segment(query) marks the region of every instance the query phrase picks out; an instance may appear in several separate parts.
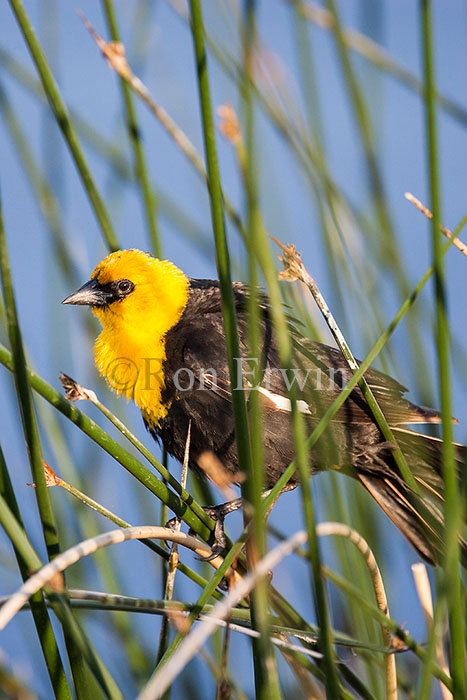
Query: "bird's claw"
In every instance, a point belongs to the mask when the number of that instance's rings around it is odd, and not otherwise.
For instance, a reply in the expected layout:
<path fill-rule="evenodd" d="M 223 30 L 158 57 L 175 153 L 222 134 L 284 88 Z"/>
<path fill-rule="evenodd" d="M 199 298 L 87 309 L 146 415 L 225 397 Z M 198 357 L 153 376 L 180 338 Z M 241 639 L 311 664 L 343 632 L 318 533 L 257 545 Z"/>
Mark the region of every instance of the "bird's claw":
<path fill-rule="evenodd" d="M 167 521 L 165 524 L 165 528 L 171 529 L 174 530 L 176 524 L 179 519 L 175 516 Z"/>
<path fill-rule="evenodd" d="M 165 524 L 165 528 L 175 531 L 176 529 L 176 525 L 181 521 L 175 516 L 167 521 Z M 165 540 L 165 543 L 169 549 L 170 549 L 173 544 L 173 542 L 169 540 Z"/>
<path fill-rule="evenodd" d="M 224 530 L 224 520 L 226 515 L 238 509 L 242 506 L 242 499 L 234 499 L 234 500 L 215 506 L 202 506 L 204 512 L 212 518 L 215 522 L 214 536 L 215 540 L 211 553 L 208 557 L 198 557 L 199 560 L 207 562 L 211 561 L 222 554 L 227 544 L 226 536 Z M 173 518 L 166 523 L 166 527 L 174 528 L 173 527 L 177 519 Z M 189 536 L 196 536 L 196 534 L 191 528 L 189 532 Z"/>
<path fill-rule="evenodd" d="M 211 549 L 211 553 L 209 556 L 205 557 L 204 556 L 194 557 L 197 559 L 204 562 L 210 562 L 217 558 L 217 557 L 222 555 L 223 552 L 225 547 L 222 545 L 218 545 L 216 542 Z"/>
<path fill-rule="evenodd" d="M 214 531 L 215 541 L 213 547 L 212 545 L 211 554 L 207 557 L 198 557 L 199 560 L 207 562 L 214 560 L 216 557 L 221 555 L 226 546 L 226 538 L 224 528 L 224 521 L 226 513 L 225 503 L 219 506 L 204 506 L 203 509 L 215 522 L 215 527 Z"/>

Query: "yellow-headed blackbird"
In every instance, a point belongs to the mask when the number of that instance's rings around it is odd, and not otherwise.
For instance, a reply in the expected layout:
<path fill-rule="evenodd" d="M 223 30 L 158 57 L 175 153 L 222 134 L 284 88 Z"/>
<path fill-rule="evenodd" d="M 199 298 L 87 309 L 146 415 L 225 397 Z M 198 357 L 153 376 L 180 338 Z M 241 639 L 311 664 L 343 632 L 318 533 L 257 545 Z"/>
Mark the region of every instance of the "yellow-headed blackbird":
<path fill-rule="evenodd" d="M 97 266 L 88 282 L 63 301 L 68 304 L 89 305 L 104 327 L 95 344 L 95 365 L 114 391 L 134 400 L 141 410 L 145 424 L 155 438 L 160 439 L 170 454 L 182 462 L 187 438 L 188 425 L 191 420 L 190 466 L 197 470 L 199 457 L 206 452 L 213 452 L 230 473 L 239 472 L 219 282 L 211 280 L 190 279 L 171 262 L 159 260 L 138 250 L 125 250 L 110 254 Z M 385 441 L 359 389 L 354 389 L 309 455 L 311 473 L 328 469 L 337 469 L 358 479 L 425 560 L 436 564 L 442 555 L 442 520 L 443 482 L 441 472 L 441 440 L 412 432 L 405 425 L 440 422 L 439 414 L 431 409 L 415 405 L 403 397 L 406 389 L 393 379 L 370 368 L 365 376 L 407 459 L 420 490 L 419 495 L 408 487 L 399 472 L 393 456 L 393 446 Z M 261 297 L 261 346 L 256 354 L 261 360 L 261 384 L 257 386 L 263 405 L 264 457 L 265 488 L 271 488 L 295 456 L 289 415 L 291 408 L 285 387 L 291 376 L 281 369 L 266 299 Z M 293 335 L 296 363 L 295 378 L 302 391 L 298 404 L 312 430 L 352 375 L 338 350 L 302 337 L 295 328 Z M 241 357 L 248 358 L 247 309 L 248 288 L 239 282 L 233 285 L 238 322 Z M 251 392 L 251 363 L 238 360 L 239 386 Z M 467 451 L 463 446 L 456 446 L 456 462 L 460 473 Z M 290 481 L 292 488 L 298 484 L 298 474 Z M 230 509 L 219 507 L 219 517 Z M 462 541 L 463 555 L 467 548 Z"/>

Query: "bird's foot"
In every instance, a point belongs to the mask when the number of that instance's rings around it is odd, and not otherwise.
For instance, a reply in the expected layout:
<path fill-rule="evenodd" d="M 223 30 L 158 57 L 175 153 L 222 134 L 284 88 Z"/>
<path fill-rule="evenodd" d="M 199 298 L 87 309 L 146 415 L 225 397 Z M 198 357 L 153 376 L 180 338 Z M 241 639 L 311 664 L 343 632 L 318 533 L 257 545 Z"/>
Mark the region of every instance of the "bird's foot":
<path fill-rule="evenodd" d="M 165 524 L 165 528 L 175 531 L 180 528 L 180 519 L 176 516 L 167 521 Z M 174 543 L 170 540 L 166 540 L 164 541 L 169 550 L 170 550 Z"/>
<path fill-rule="evenodd" d="M 194 557 L 202 561 L 208 562 L 214 559 L 222 553 L 226 545 L 226 538 L 223 526 L 225 516 L 225 512 L 218 520 L 218 508 L 222 511 L 222 506 L 229 504 L 222 504 L 220 507 L 203 507 L 207 514 L 215 520 L 216 524 L 214 532 L 216 539 L 215 543 L 211 550 L 211 554 L 207 557 Z M 173 517 L 166 522 L 165 527 L 172 530 L 175 530 L 176 524 L 180 522 L 177 517 Z M 229 589 L 229 579 L 225 577 L 220 582 L 218 587 L 225 591 Z M 190 536 L 196 536 L 196 532 L 190 528 L 189 533 Z M 172 543 L 170 541 L 165 541 L 169 549 Z"/>
<path fill-rule="evenodd" d="M 203 506 L 203 510 L 215 521 L 215 527 L 214 531 L 215 541 L 211 553 L 208 557 L 199 557 L 200 560 L 209 562 L 221 555 L 225 548 L 227 543 L 224 528 L 224 520 L 227 515 L 242 507 L 242 499 L 240 498 L 215 506 Z"/>
<path fill-rule="evenodd" d="M 167 528 L 173 530 L 174 530 L 176 525 L 179 521 L 179 518 L 176 516 L 167 521 L 165 524 L 165 528 Z"/>

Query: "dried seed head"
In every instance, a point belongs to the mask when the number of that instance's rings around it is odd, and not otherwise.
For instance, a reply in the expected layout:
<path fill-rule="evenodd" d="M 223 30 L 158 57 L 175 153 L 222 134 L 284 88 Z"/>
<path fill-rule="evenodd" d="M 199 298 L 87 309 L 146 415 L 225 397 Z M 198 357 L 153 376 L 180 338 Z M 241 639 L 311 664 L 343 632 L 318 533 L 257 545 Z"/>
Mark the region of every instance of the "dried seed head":
<path fill-rule="evenodd" d="M 232 499 L 234 495 L 232 488 L 232 484 L 242 483 L 246 476 L 240 472 L 232 473 L 226 470 L 222 463 L 212 451 L 205 451 L 198 457 L 197 462 L 198 465 L 206 475 L 210 479 L 214 482 L 228 500 Z"/>
<path fill-rule="evenodd" d="M 62 372 L 59 376 L 59 379 L 65 391 L 65 397 L 72 402 L 80 400 L 89 400 L 93 402 L 97 401 L 97 397 L 93 391 L 86 389 L 68 375 Z"/>
<path fill-rule="evenodd" d="M 242 134 L 240 125 L 236 114 L 233 108 L 230 104 L 224 104 L 217 107 L 217 112 L 221 119 L 219 123 L 219 129 L 223 137 L 236 146 L 242 139 Z"/>
<path fill-rule="evenodd" d="M 47 487 L 51 487 L 61 485 L 62 480 L 56 476 L 56 475 L 49 465 L 43 460 L 42 461 L 46 485 Z M 35 488 L 37 484 L 33 483 L 28 483 L 27 485 Z"/>

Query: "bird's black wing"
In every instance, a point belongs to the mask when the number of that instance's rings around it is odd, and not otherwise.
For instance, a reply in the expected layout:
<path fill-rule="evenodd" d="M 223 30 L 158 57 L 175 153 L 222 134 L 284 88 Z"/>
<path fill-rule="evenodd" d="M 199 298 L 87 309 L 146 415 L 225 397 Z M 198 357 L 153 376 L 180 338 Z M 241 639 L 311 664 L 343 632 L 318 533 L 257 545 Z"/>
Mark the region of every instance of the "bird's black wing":
<path fill-rule="evenodd" d="M 305 397 L 310 404 L 317 403 L 321 412 L 327 410 L 342 389 L 353 376 L 340 350 L 301 337 L 295 334 L 294 338 L 295 356 L 298 366 L 309 372 L 310 379 L 305 386 Z M 390 425 L 426 423 L 439 423 L 441 419 L 438 412 L 430 408 L 416 405 L 404 398 L 407 389 L 393 378 L 369 367 L 364 376 L 370 388 Z M 352 392 L 344 405 L 335 416 L 335 420 L 353 423 L 364 423 L 374 420 L 360 389 L 356 387 Z"/>
<path fill-rule="evenodd" d="M 340 350 L 302 337 L 294 324 L 294 319 L 289 319 L 294 349 L 293 368 L 281 368 L 270 320 L 267 298 L 261 292 L 258 299 L 262 316 L 262 345 L 256 355 L 261 359 L 262 377 L 260 392 L 265 411 L 277 411 L 290 412 L 291 406 L 287 396 L 291 383 L 295 383 L 298 389 L 299 409 L 318 420 L 330 406 L 353 375 Z M 190 280 L 191 289 L 190 300 L 179 327 L 184 336 L 183 361 L 204 389 L 208 388 L 219 398 L 231 402 L 230 379 L 221 309 L 219 282 L 212 280 Z M 387 375 L 371 368 L 365 372 L 365 378 L 390 425 L 440 422 L 439 413 L 432 409 L 416 405 L 404 398 L 406 388 Z M 241 360 L 237 359 L 236 371 L 242 373 L 245 392 L 249 392 L 252 381 L 251 366 L 248 361 L 247 320 L 248 286 L 235 282 L 233 288 L 238 320 Z M 352 392 L 333 420 L 343 423 L 374 423 L 372 414 L 358 386 Z M 216 368 L 215 377 L 206 372 L 212 367 Z"/>

